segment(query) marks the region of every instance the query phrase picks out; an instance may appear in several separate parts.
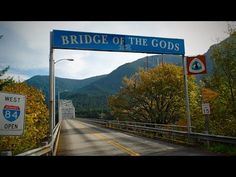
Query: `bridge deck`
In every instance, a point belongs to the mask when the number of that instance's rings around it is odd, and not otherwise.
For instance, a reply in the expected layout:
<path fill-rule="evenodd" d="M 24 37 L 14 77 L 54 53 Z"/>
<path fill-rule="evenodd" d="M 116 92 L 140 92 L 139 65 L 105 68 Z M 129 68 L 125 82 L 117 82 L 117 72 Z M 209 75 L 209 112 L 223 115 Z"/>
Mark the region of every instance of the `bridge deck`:
<path fill-rule="evenodd" d="M 129 155 L 134 156 L 159 156 L 157 155 L 166 156 L 204 156 L 215 155 L 215 154 L 203 151 L 198 149 L 169 143 L 157 140 L 135 136 L 130 135 L 113 130 L 103 128 L 76 120 L 71 119 L 67 119 L 62 122 L 62 127 L 59 142 L 57 154 L 59 156 L 125 156 Z"/>

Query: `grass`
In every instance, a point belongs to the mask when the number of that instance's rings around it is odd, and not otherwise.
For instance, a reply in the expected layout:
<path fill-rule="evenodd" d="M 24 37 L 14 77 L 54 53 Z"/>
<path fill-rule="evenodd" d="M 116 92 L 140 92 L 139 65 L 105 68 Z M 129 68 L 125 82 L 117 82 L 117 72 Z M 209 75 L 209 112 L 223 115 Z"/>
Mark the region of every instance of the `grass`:
<path fill-rule="evenodd" d="M 208 149 L 208 150 L 212 152 L 216 152 L 223 153 L 227 155 L 234 155 L 235 157 L 236 153 L 236 146 L 234 145 L 229 145 L 217 143 L 212 144 L 214 143 L 212 143 Z"/>

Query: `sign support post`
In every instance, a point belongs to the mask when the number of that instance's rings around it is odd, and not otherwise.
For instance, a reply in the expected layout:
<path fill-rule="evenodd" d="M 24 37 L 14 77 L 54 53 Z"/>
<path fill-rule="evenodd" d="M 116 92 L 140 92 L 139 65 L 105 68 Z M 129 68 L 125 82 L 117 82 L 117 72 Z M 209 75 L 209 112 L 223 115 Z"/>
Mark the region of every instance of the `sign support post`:
<path fill-rule="evenodd" d="M 190 109 L 189 102 L 188 87 L 187 73 L 186 64 L 186 58 L 183 54 L 182 56 L 182 60 L 184 72 L 184 79 L 185 95 L 186 109 L 187 123 L 188 133 L 191 133 L 192 129 L 191 131 L 191 124 Z"/>
<path fill-rule="evenodd" d="M 205 133 L 208 134 L 209 132 L 209 121 L 210 107 L 209 103 L 202 103 L 202 109 L 203 113 L 205 116 Z"/>
<path fill-rule="evenodd" d="M 205 130 L 206 134 L 209 134 L 209 114 L 205 114 Z"/>
<path fill-rule="evenodd" d="M 209 114 L 206 114 L 205 117 L 205 132 L 208 136 L 209 132 Z M 206 142 L 207 144 L 208 149 L 210 145 L 210 144 L 208 140 Z"/>
<path fill-rule="evenodd" d="M 207 134 L 208 136 L 209 132 L 209 119 L 210 111 L 210 107 L 209 103 L 203 103 L 202 105 L 202 109 L 203 113 L 205 116 L 205 134 Z M 206 142 L 207 147 L 209 148 L 209 144 L 210 146 L 208 139 Z"/>
<path fill-rule="evenodd" d="M 50 53 L 49 64 L 50 62 L 49 71 L 49 78 L 50 88 L 49 92 L 50 94 L 50 98 L 49 103 L 50 101 L 49 108 L 49 144 L 51 140 L 52 140 L 54 119 L 55 115 L 55 109 L 54 111 L 55 106 L 54 93 L 55 95 L 54 90 L 54 63 L 53 56 L 52 39 L 52 32 L 50 32 Z"/>

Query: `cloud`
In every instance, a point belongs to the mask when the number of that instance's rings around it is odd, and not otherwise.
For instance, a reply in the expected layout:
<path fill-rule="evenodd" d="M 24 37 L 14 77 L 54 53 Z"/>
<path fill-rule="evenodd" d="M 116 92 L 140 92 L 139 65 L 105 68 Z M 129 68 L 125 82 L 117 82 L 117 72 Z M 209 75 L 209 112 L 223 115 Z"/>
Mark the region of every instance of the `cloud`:
<path fill-rule="evenodd" d="M 2 25 L 1 23 L 1 29 L 0 34 L 3 33 L 5 37 L 1 39 L 0 44 L 1 42 L 0 51 L 0 58 L 1 64 L 6 66 L 8 65 L 12 68 L 25 69 L 23 70 L 34 69 L 42 68 L 46 67 L 48 58 L 48 54 L 49 48 L 48 50 L 43 48 L 32 48 L 30 45 L 29 41 L 23 36 L 14 31 L 16 30 L 14 26 L 13 28 L 12 24 L 8 24 Z M 25 35 L 26 35 L 28 31 L 27 31 Z M 35 40 L 30 40 L 33 41 Z"/>
<path fill-rule="evenodd" d="M 2 77 L 1 75 L 1 79 L 5 79 L 11 77 L 9 78 L 13 78 L 16 82 L 21 82 L 26 80 L 30 78 L 28 75 L 20 74 L 17 72 L 9 72 L 5 73 Z"/>
<path fill-rule="evenodd" d="M 56 64 L 55 68 L 56 74 L 56 76 L 61 77 L 65 77 L 75 79 L 82 79 L 98 75 L 108 74 L 121 65 L 130 62 L 147 55 L 143 54 L 130 53 L 114 52 L 105 52 L 85 51 L 79 50 L 81 51 L 65 51 L 61 50 L 63 51 L 56 51 L 55 57 L 54 57 L 56 61 L 63 58 L 71 58 L 75 60 L 73 62 L 67 61 L 62 61 Z"/>

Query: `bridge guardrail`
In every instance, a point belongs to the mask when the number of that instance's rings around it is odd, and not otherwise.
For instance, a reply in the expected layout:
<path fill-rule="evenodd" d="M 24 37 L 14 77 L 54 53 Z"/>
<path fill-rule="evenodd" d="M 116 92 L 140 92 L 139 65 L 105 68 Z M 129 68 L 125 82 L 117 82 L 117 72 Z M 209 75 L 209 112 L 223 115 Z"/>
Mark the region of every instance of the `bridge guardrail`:
<path fill-rule="evenodd" d="M 195 142 L 204 141 L 218 142 L 228 144 L 236 144 L 236 137 L 225 136 L 219 135 L 207 134 L 194 132 L 188 133 L 187 130 L 187 126 L 169 125 L 158 124 L 146 123 L 139 122 L 123 121 L 110 120 L 90 119 L 80 119 L 88 122 L 100 124 L 108 128 L 118 129 L 121 130 L 129 132 L 135 132 L 139 131 L 150 132 L 158 133 L 162 135 L 165 134 L 169 135 L 170 139 L 172 140 L 175 138 L 180 137 L 184 137 L 188 140 L 194 140 Z"/>
<path fill-rule="evenodd" d="M 53 134 L 52 139 L 50 143 L 45 145 L 41 147 L 30 150 L 23 153 L 18 154 L 15 156 L 40 156 L 44 155 L 51 154 L 54 156 L 56 155 L 57 148 L 59 137 L 60 130 L 61 126 L 61 121 L 59 122 L 58 123 L 53 130 Z"/>

